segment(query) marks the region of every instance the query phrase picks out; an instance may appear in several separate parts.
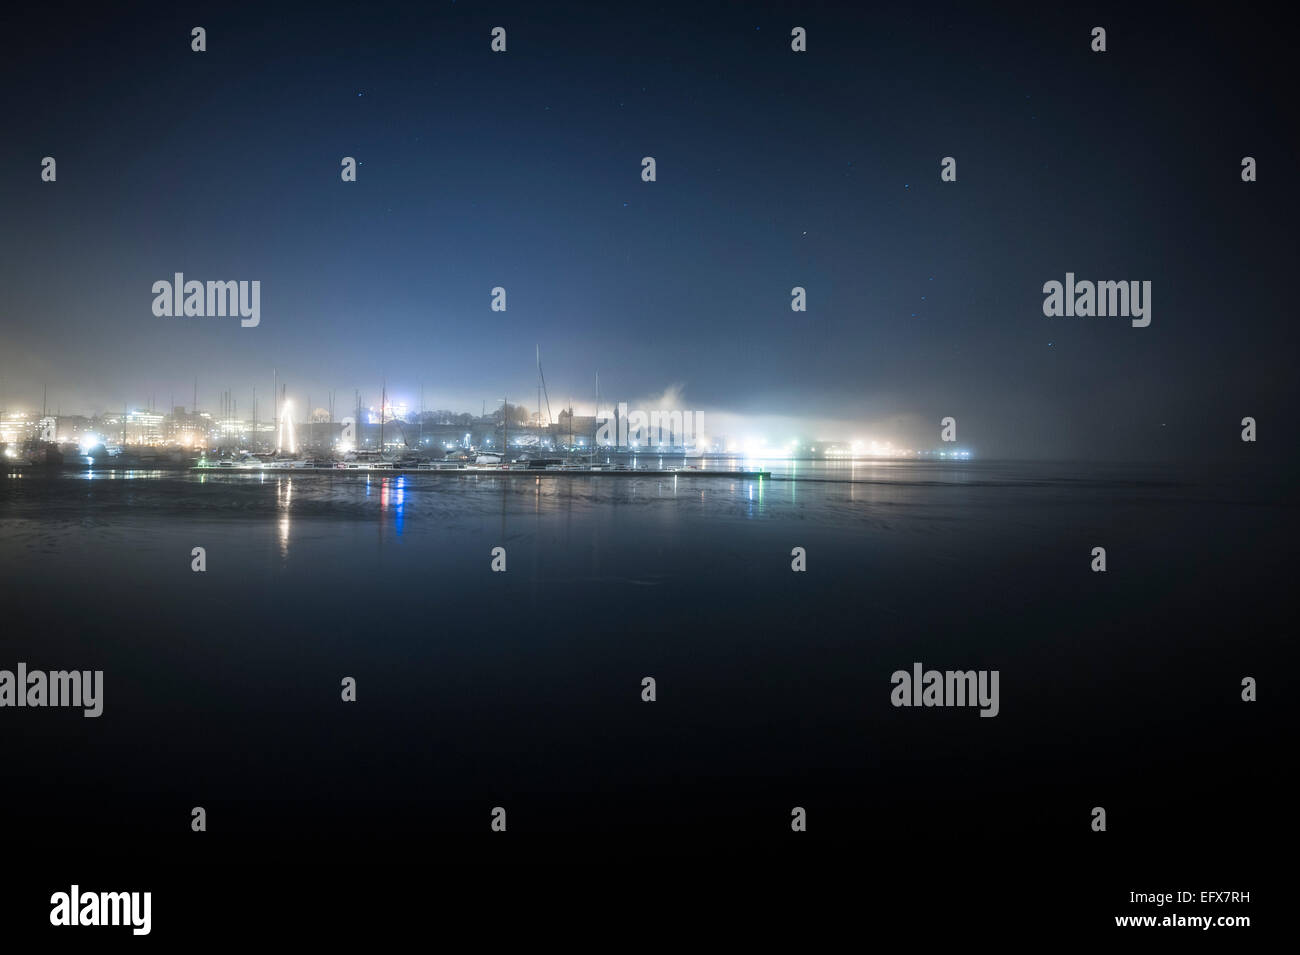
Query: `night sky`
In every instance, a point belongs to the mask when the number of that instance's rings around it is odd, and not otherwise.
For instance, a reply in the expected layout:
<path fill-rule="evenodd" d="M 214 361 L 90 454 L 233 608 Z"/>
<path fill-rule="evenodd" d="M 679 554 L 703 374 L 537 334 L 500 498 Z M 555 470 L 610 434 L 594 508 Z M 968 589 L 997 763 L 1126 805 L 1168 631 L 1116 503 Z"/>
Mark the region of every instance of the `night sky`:
<path fill-rule="evenodd" d="M 475 413 L 503 396 L 535 404 L 534 344 L 540 343 L 553 410 L 572 399 L 589 413 L 597 370 L 603 398 L 647 402 L 673 388 L 675 407 L 748 417 L 771 438 L 869 436 L 938 447 L 939 418 L 956 417 L 959 441 L 985 457 L 1159 458 L 1240 453 L 1240 418 L 1258 418 L 1261 446 L 1282 441 L 1295 400 L 1295 180 L 1287 37 L 1248 12 L 1133 13 L 1122 6 L 1018 14 L 911 4 L 870 12 L 821 4 L 504 4 L 446 0 L 401 8 L 351 2 L 232 11 L 227 4 L 166 5 L 151 12 L 35 7 L 6 15 L 0 158 L 0 406 L 39 408 L 42 386 L 63 414 L 190 401 L 196 375 L 201 408 L 231 388 L 246 415 L 255 385 L 264 418 L 274 367 L 297 401 L 319 406 L 337 389 L 341 417 L 356 388 L 374 405 L 382 380 L 396 399 Z M 236 318 L 155 318 L 151 285 L 180 271 L 190 280 L 261 280 L 261 326 L 244 330 Z M 1042 284 L 1070 271 L 1080 279 L 1152 281 L 1152 322 L 1044 317 Z M 790 52 L 791 27 L 808 29 L 808 53 Z M 360 160 L 358 182 L 340 181 L 342 156 Z M 1241 157 L 1258 159 L 1259 182 L 1241 182 Z M 941 157 L 957 158 L 958 182 L 940 182 Z M 508 53 L 490 52 L 491 28 L 507 29 Z M 191 27 L 207 28 L 207 53 L 190 51 Z M 507 288 L 508 312 L 489 310 L 491 288 Z M 1092 27 L 1107 28 L 1108 52 L 1089 50 Z M 791 312 L 790 289 L 807 288 L 808 312 Z M 56 157 L 58 182 L 40 181 L 40 160 Z M 641 157 L 657 159 L 657 182 L 641 182 Z"/>

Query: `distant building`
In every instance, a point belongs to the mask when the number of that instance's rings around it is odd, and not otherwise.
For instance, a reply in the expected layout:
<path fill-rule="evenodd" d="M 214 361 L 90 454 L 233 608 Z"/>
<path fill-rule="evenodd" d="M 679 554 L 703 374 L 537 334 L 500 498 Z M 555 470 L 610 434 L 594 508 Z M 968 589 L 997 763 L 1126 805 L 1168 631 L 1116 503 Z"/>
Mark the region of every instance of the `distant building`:
<path fill-rule="evenodd" d="M 0 415 L 0 442 L 7 444 L 20 444 L 35 438 L 39 425 L 39 420 L 37 415 L 31 413 L 18 411 L 11 411 Z"/>
<path fill-rule="evenodd" d="M 58 415 L 55 431 L 57 443 L 68 443 L 80 445 L 85 441 L 90 441 L 96 438 L 97 432 L 91 418 L 79 415 Z"/>
<path fill-rule="evenodd" d="M 559 412 L 557 424 L 553 428 L 553 433 L 557 442 L 563 445 L 588 447 L 592 446 L 600 421 L 594 416 L 581 416 L 573 414 L 571 408 Z"/>

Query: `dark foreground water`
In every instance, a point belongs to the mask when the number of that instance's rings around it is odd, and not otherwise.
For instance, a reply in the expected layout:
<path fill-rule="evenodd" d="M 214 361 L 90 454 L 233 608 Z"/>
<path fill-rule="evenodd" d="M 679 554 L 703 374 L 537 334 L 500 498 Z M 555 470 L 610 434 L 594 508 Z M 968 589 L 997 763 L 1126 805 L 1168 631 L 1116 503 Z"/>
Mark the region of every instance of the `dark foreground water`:
<path fill-rule="evenodd" d="M 414 858 L 473 860 L 495 851 L 489 811 L 504 806 L 516 846 L 547 857 L 785 847 L 798 837 L 830 854 L 871 842 L 941 845 L 976 874 L 990 850 L 961 850 L 968 839 L 1076 850 L 1089 842 L 1092 807 L 1106 807 L 1109 838 L 1133 845 L 1196 845 L 1228 851 L 1272 838 L 1285 800 L 1280 710 L 1295 681 L 1289 672 L 1295 507 L 1283 480 L 1232 472 L 971 463 L 795 468 L 795 480 L 414 475 L 30 474 L 0 478 L 1 669 L 103 669 L 104 716 L 86 720 L 78 710 L 0 709 L 0 807 L 10 845 L 193 852 L 194 839 L 262 856 L 398 843 Z M 916 662 L 933 669 L 998 669 L 1000 715 L 981 719 L 977 709 L 891 707 L 891 674 Z M 190 833 L 193 806 L 208 811 L 206 836 Z M 807 809 L 808 833 L 790 833 L 792 807 Z M 1259 703 L 1241 702 L 1244 676 L 1259 680 Z M 1106 547 L 1108 572 L 1090 572 L 1092 547 Z M 357 680 L 357 703 L 340 701 L 342 678 Z M 644 676 L 656 678 L 658 702 L 641 702 Z M 807 572 L 791 572 L 793 547 L 807 549 Z M 506 548 L 507 572 L 491 572 L 492 548 Z M 206 548 L 207 572 L 191 572 L 193 547 Z"/>

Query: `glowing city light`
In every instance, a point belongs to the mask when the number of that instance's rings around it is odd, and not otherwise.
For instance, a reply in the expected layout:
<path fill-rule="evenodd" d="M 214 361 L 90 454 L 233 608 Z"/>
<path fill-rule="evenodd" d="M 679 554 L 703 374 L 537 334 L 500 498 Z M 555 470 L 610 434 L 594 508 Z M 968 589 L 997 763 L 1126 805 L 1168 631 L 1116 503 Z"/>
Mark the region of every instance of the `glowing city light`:
<path fill-rule="evenodd" d="M 288 438 L 288 453 L 296 454 L 296 446 L 294 428 L 291 413 L 292 407 L 290 402 L 286 400 L 283 407 L 280 423 L 280 429 L 277 441 L 277 453 L 283 453 L 284 449 L 286 434 Z"/>

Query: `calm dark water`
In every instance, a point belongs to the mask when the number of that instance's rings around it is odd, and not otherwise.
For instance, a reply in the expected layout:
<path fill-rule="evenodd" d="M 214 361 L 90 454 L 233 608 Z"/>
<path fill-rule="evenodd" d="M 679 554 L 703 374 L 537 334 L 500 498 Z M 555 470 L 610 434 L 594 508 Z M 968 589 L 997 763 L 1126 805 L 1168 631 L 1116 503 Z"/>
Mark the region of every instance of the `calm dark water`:
<path fill-rule="evenodd" d="M 717 844 L 781 845 L 793 805 L 809 810 L 809 837 L 825 845 L 890 840 L 1078 843 L 1087 838 L 1090 808 L 1105 805 L 1114 838 L 1228 846 L 1269 836 L 1267 805 L 1276 798 L 1277 709 L 1292 687 L 1287 644 L 1296 508 L 1283 479 L 1231 471 L 977 463 L 773 467 L 774 479 L 194 474 L 179 472 L 25 474 L 0 478 L 0 574 L 5 586 L 0 668 L 103 669 L 104 716 L 49 709 L 0 710 L 0 809 L 24 824 L 14 838 L 95 846 L 184 845 L 193 805 L 207 808 L 211 840 L 270 852 L 346 838 L 415 842 L 472 855 L 496 806 L 506 806 L 510 830 L 556 856 L 598 851 L 708 851 Z M 917 661 L 929 668 L 1000 670 L 1000 716 L 982 720 L 972 708 L 892 708 L 890 674 Z M 1259 703 L 1240 702 L 1242 676 L 1260 680 Z M 1107 548 L 1108 573 L 1090 572 L 1091 548 Z M 640 701 L 642 677 L 657 679 L 658 702 Z M 207 573 L 190 571 L 192 547 L 206 548 Z M 340 701 L 342 678 L 357 679 L 358 702 Z M 807 573 L 789 569 L 794 546 L 807 549 Z M 489 570 L 495 546 L 507 548 L 507 572 Z"/>

